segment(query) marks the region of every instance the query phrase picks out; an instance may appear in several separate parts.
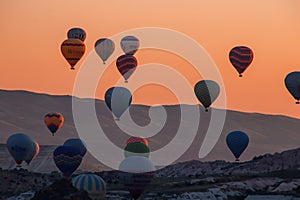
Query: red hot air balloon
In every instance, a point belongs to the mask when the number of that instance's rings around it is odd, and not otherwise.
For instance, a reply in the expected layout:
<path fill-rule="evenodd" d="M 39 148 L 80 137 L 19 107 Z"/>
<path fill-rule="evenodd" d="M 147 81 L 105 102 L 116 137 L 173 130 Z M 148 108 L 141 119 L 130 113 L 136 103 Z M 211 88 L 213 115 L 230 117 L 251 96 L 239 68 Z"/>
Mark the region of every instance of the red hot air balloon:
<path fill-rule="evenodd" d="M 142 137 L 133 137 L 135 136 L 131 137 L 126 141 L 126 145 L 131 144 L 129 143 L 140 142 L 144 144 L 148 147 L 149 146 L 148 143 L 147 139 L 146 139 Z"/>
<path fill-rule="evenodd" d="M 237 71 L 239 73 L 239 77 L 242 77 L 242 73 L 246 70 L 251 63 L 252 63 L 254 55 L 252 50 L 248 47 L 244 46 L 237 46 L 233 48 L 232 48 L 229 54 L 229 59 L 231 63 Z"/>
<path fill-rule="evenodd" d="M 116 64 L 119 71 L 124 78 L 126 83 L 127 83 L 129 78 L 135 70 L 137 66 L 138 65 L 137 60 L 133 55 L 122 55 L 117 59 Z"/>

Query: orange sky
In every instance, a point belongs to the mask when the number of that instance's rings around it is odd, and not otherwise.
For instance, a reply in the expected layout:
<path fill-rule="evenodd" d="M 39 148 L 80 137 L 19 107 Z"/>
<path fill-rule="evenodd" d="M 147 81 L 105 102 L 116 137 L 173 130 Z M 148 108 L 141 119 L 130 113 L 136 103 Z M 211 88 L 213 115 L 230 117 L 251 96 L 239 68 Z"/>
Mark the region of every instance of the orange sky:
<path fill-rule="evenodd" d="M 291 71 L 300 70 L 299 48 L 300 42 L 300 2 L 296 0 L 258 0 L 250 1 L 230 0 L 222 1 L 212 0 L 208 1 L 194 0 L 154 0 L 150 1 L 140 0 L 105 0 L 69 1 L 53 0 L 48 2 L 36 0 L 2 0 L 0 4 L 1 18 L 1 32 L 0 65 L 1 69 L 0 88 L 5 89 L 19 89 L 54 94 L 72 94 L 74 80 L 78 71 L 70 71 L 67 63 L 60 53 L 60 44 L 65 40 L 68 29 L 72 27 L 83 27 L 87 32 L 87 38 L 85 42 L 87 48 L 85 57 L 92 51 L 96 40 L 102 37 L 109 37 L 129 29 L 147 27 L 159 27 L 172 29 L 183 33 L 194 39 L 205 48 L 219 68 L 225 85 L 228 108 L 236 110 L 287 115 L 300 118 L 300 107 L 295 104 L 293 99 L 284 87 L 284 77 Z M 164 52 L 147 50 L 142 50 L 135 55 L 140 63 L 156 62 L 171 66 L 185 76 L 192 85 L 202 78 L 194 73 L 188 63 L 179 57 Z M 175 97 L 170 91 L 155 85 L 149 85 L 134 91 L 134 103 L 147 104 L 173 104 L 177 102 Z M 246 45 L 254 49 L 254 60 L 241 80 L 227 58 L 229 50 L 237 45 Z M 96 96 L 101 99 L 104 93 L 120 76 L 116 70 L 115 66 L 111 65 L 99 85 Z M 79 68 L 82 60 L 77 64 Z"/>

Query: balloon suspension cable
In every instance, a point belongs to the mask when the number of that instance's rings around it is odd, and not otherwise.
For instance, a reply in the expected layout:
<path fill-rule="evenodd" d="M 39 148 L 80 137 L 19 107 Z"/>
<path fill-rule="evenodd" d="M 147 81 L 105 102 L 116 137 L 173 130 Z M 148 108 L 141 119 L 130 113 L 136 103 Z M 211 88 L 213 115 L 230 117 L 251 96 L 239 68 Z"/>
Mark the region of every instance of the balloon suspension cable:
<path fill-rule="evenodd" d="M 239 74 L 239 77 L 243 77 L 243 75 L 241 74 Z"/>

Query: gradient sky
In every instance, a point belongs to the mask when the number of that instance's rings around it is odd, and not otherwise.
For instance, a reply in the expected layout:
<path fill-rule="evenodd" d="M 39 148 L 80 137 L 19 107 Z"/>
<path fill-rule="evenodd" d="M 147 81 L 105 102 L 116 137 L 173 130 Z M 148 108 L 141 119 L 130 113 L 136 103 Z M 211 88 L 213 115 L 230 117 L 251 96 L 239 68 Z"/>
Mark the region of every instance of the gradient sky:
<path fill-rule="evenodd" d="M 203 1 L 199 0 L 154 0 L 150 1 L 140 0 L 89 0 L 85 1 L 63 0 L 42 1 L 36 0 L 1 0 L 0 6 L 1 16 L 1 32 L 0 65 L 1 69 L 0 88 L 12 90 L 18 89 L 53 94 L 72 94 L 73 86 L 77 71 L 70 71 L 67 62 L 62 56 L 60 50 L 60 45 L 66 38 L 67 31 L 73 27 L 81 27 L 87 31 L 87 38 L 85 42 L 87 48 L 85 56 L 92 51 L 96 40 L 102 37 L 108 37 L 130 29 L 146 27 L 159 27 L 171 29 L 185 34 L 192 38 L 205 48 L 218 67 L 225 85 L 228 108 L 247 112 L 256 112 L 286 115 L 300 118 L 300 105 L 295 105 L 294 100 L 286 90 L 283 81 L 286 75 L 292 71 L 300 70 L 299 48 L 300 42 L 300 0 L 257 0 L 251 1 L 229 0 L 224 1 L 218 0 Z M 191 68 L 187 62 L 176 56 L 160 51 L 143 50 L 135 54 L 140 64 L 151 62 L 161 63 L 173 67 L 185 76 L 192 86 L 201 79 Z M 165 88 L 155 85 L 147 85 L 134 92 L 134 103 L 145 104 L 174 104 L 178 102 L 172 92 Z M 246 71 L 243 78 L 239 78 L 237 73 L 228 60 L 228 53 L 235 45 L 245 45 L 251 47 L 254 52 L 254 60 L 251 65 Z M 106 76 L 99 83 L 99 88 L 96 94 L 97 98 L 103 99 L 103 95 L 107 88 L 112 86 L 120 76 L 113 63 L 106 72 Z M 85 57 L 77 65 L 78 68 Z M 189 102 L 180 103 L 192 103 L 194 99 Z"/>

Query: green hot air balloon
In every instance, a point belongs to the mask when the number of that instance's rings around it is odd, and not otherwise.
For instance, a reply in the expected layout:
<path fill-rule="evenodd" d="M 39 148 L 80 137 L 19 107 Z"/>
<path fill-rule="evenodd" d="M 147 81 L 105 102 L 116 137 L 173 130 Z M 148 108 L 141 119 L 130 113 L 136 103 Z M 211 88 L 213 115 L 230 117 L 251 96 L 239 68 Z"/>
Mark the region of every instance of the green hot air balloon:
<path fill-rule="evenodd" d="M 143 156 L 148 158 L 150 153 L 150 151 L 149 147 L 144 144 L 145 143 L 139 142 L 134 142 L 129 144 L 125 147 L 124 152 L 125 157 L 134 156 Z"/>

